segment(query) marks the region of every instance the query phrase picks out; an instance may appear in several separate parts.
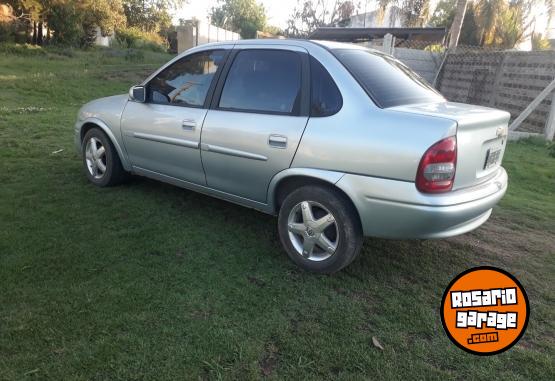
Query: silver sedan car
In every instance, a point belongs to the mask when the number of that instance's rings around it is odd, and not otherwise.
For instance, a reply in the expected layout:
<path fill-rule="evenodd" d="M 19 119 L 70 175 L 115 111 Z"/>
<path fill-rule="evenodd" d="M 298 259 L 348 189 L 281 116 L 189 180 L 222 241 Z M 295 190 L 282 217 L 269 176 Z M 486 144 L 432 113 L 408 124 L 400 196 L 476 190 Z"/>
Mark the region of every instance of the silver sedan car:
<path fill-rule="evenodd" d="M 244 41 L 208 44 L 194 48 L 176 57 L 126 94 L 94 100 L 81 108 L 75 128 L 75 144 L 81 154 L 87 178 L 97 186 L 117 185 L 130 173 L 155 179 L 226 200 L 278 216 L 278 231 L 285 251 L 296 264 L 307 270 L 324 273 L 336 272 L 351 263 L 360 251 L 364 236 L 404 239 L 449 237 L 471 231 L 485 222 L 507 189 L 507 175 L 501 164 L 507 140 L 508 113 L 490 108 L 449 102 L 405 65 L 388 55 L 354 45 L 317 41 L 285 40 Z"/>

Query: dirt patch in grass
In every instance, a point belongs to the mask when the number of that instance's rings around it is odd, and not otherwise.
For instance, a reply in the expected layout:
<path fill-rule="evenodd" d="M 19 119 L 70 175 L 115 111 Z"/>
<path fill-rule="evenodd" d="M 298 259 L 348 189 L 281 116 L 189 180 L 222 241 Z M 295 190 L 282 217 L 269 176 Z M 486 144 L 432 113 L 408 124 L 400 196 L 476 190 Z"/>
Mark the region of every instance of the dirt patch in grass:
<path fill-rule="evenodd" d="M 261 375 L 264 377 L 268 377 L 272 375 L 276 368 L 278 361 L 278 349 L 273 343 L 269 343 L 266 347 L 265 351 L 259 363 Z"/>
<path fill-rule="evenodd" d="M 514 225 L 506 223 L 501 219 L 493 217 L 488 223 L 484 224 L 481 228 L 469 234 L 456 237 L 447 240 L 458 245 L 470 246 L 475 252 L 484 252 L 490 254 L 496 258 L 501 258 L 507 261 L 513 261 L 518 258 L 532 254 L 536 254 L 555 253 L 555 236 L 548 231 L 536 230 L 525 227 L 518 228 Z"/>

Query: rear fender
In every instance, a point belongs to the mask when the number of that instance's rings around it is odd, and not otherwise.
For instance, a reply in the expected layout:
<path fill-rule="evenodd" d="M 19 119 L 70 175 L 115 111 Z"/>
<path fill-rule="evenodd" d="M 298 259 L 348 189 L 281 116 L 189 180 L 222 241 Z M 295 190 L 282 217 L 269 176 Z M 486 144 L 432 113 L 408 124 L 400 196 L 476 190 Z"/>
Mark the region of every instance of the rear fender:
<path fill-rule="evenodd" d="M 336 184 L 344 175 L 345 173 L 311 168 L 289 168 L 280 172 L 273 177 L 268 187 L 267 200 L 267 211 L 272 214 L 277 214 L 277 206 L 275 201 L 276 191 L 282 181 L 292 177 L 304 177 L 308 179 L 313 179 L 329 183 L 332 185 Z"/>

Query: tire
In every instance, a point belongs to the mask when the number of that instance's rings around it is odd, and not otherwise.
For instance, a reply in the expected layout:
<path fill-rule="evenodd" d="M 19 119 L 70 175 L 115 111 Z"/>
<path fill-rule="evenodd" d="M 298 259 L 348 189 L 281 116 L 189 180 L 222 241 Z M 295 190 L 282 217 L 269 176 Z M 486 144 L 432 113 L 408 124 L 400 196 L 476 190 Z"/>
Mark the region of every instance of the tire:
<path fill-rule="evenodd" d="M 100 128 L 92 128 L 86 133 L 82 143 L 82 159 L 86 175 L 89 181 L 95 185 L 101 187 L 113 186 L 121 183 L 126 179 L 128 174 L 123 168 L 120 159 L 116 150 L 109 138 Z M 94 145 L 95 149 L 91 149 Z"/>
<path fill-rule="evenodd" d="M 290 259 L 303 269 L 311 272 L 322 273 L 333 273 L 342 269 L 351 263 L 359 253 L 362 247 L 363 239 L 362 228 L 356 210 L 349 200 L 341 193 L 331 188 L 316 185 L 314 186 L 303 186 L 293 191 L 286 197 L 281 206 L 278 219 L 278 229 L 281 242 Z"/>

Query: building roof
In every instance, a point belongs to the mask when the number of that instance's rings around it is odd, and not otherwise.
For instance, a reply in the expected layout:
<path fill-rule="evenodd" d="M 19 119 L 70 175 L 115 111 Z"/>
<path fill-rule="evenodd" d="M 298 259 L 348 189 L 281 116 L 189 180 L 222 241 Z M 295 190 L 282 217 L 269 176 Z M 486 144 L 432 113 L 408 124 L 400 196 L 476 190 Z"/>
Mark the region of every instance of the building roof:
<path fill-rule="evenodd" d="M 447 28 L 349 28 L 327 27 L 322 27 L 317 29 L 310 35 L 310 39 L 340 41 L 347 42 L 368 41 L 382 38 L 387 34 L 391 34 L 398 39 L 409 40 L 417 40 L 433 42 L 443 42 L 447 32 Z"/>

